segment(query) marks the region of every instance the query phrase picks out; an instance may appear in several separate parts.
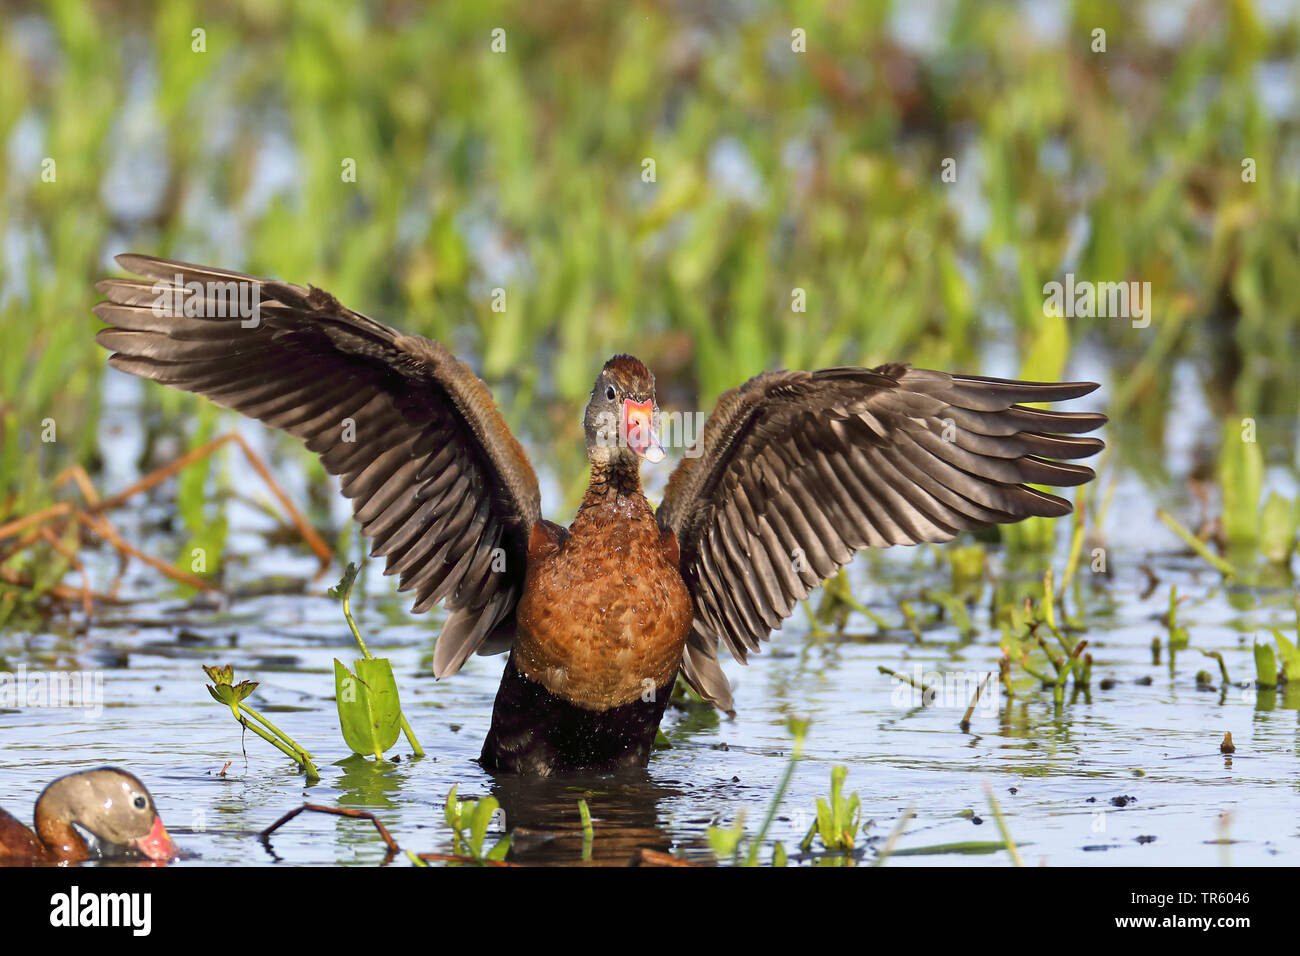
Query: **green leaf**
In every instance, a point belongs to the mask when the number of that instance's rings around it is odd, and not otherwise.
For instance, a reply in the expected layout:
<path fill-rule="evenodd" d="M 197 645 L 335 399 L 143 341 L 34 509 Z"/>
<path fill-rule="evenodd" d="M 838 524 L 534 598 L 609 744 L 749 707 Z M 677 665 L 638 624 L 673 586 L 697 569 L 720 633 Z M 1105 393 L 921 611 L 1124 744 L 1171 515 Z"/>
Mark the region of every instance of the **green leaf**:
<path fill-rule="evenodd" d="M 508 834 L 496 843 L 486 856 L 488 860 L 500 861 L 505 859 L 511 847 L 511 838 Z"/>
<path fill-rule="evenodd" d="M 1271 492 L 1265 502 L 1260 514 L 1260 547 L 1267 560 L 1275 564 L 1286 564 L 1295 550 L 1297 530 L 1300 525 L 1300 509 L 1287 499 L 1276 492 Z"/>
<path fill-rule="evenodd" d="M 1002 842 L 967 841 L 894 850 L 892 856 L 965 854 L 989 854 L 1001 851 L 1006 849 L 1006 843 Z"/>
<path fill-rule="evenodd" d="M 834 846 L 834 824 L 830 806 L 824 798 L 816 798 L 818 832 L 823 845 L 828 848 Z"/>
<path fill-rule="evenodd" d="M 715 854 L 721 859 L 730 859 L 736 856 L 740 842 L 744 835 L 744 818 L 743 811 L 738 814 L 734 825 L 727 828 L 711 826 L 706 831 L 707 838 Z"/>
<path fill-rule="evenodd" d="M 205 507 L 208 501 L 210 486 L 208 478 L 212 464 L 212 456 L 206 456 L 180 472 L 176 479 L 177 485 L 176 502 L 178 511 L 187 528 L 193 535 L 202 538 L 206 532 Z M 195 413 L 198 425 L 191 439 L 191 450 L 199 447 L 212 438 L 217 421 L 217 408 L 208 403 L 198 405 Z"/>
<path fill-rule="evenodd" d="M 497 799 L 489 796 L 481 799 L 476 803 L 471 823 L 471 845 L 472 855 L 477 858 L 482 856 L 482 845 L 493 814 L 499 805 Z"/>
<path fill-rule="evenodd" d="M 1274 652 L 1271 646 L 1257 642 L 1254 645 L 1254 656 L 1256 667 L 1256 685 L 1260 688 L 1272 688 L 1276 686 L 1277 678 L 1277 667 Z"/>
<path fill-rule="evenodd" d="M 342 732 L 347 745 L 358 755 L 373 754 L 377 759 L 397 742 L 400 731 L 400 703 L 394 676 L 388 659 L 376 658 L 355 661 L 355 676 L 335 658 L 336 699 Z"/>
<path fill-rule="evenodd" d="M 1282 659 L 1282 670 L 1288 683 L 1295 682 L 1300 682 L 1300 650 L 1278 630 L 1274 629 L 1273 633 Z"/>
<path fill-rule="evenodd" d="M 1223 526 L 1229 542 L 1235 544 L 1254 544 L 1259 534 L 1259 503 L 1261 498 L 1264 466 L 1263 456 L 1257 441 L 1246 441 L 1242 426 L 1238 420 L 1230 418 L 1224 423 L 1218 473 L 1223 502 Z"/>
<path fill-rule="evenodd" d="M 460 812 L 460 803 L 456 797 L 456 793 L 458 785 L 453 785 L 453 787 L 449 790 L 444 807 L 444 815 L 449 827 L 455 830 L 459 830 Z"/>
<path fill-rule="evenodd" d="M 338 583 L 335 587 L 329 589 L 327 593 L 331 598 L 340 599 L 348 596 L 355 582 L 360 568 L 354 563 L 349 563 Z"/>
<path fill-rule="evenodd" d="M 861 805 L 860 796 L 855 792 L 848 802 L 844 831 L 850 848 L 854 845 L 857 832 L 859 828 L 861 815 Z"/>
<path fill-rule="evenodd" d="M 1169 645 L 1170 649 L 1175 651 L 1185 649 L 1189 646 L 1190 641 L 1187 629 L 1180 626 L 1170 630 L 1169 635 Z"/>

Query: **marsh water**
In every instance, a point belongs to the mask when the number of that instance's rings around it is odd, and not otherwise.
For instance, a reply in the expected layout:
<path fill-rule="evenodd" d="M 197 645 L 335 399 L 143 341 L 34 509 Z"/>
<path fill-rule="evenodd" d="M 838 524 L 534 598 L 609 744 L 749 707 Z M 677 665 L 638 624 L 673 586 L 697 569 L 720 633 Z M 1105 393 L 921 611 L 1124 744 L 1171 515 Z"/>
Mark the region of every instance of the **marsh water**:
<path fill-rule="evenodd" d="M 225 595 L 187 597 L 137 561 L 124 575 L 121 606 L 101 608 L 85 630 L 79 609 L 40 628 L 0 633 L 0 669 L 78 671 L 102 683 L 102 709 L 18 705 L 0 710 L 0 790 L 7 808 L 26 818 L 43 784 L 63 773 L 104 764 L 128 766 L 149 784 L 164 820 L 190 856 L 176 865 L 381 864 L 386 847 L 365 821 L 303 814 L 263 843 L 256 834 L 303 800 L 376 812 L 405 850 L 451 853 L 442 805 L 454 785 L 461 797 L 495 795 L 503 807 L 488 843 L 508 828 L 519 862 L 576 863 L 584 858 L 578 800 L 586 799 L 594 820 L 593 862 L 625 863 L 641 846 L 713 862 L 706 829 L 744 816 L 750 834 L 758 829 L 791 758 L 790 715 L 812 719 L 804 751 L 770 834 L 803 863 L 827 859 L 796 852 L 836 764 L 848 767 L 846 790 L 860 794 L 865 828 L 855 859 L 871 861 L 909 807 L 912 814 L 887 865 L 1008 865 L 984 787 L 991 789 L 1026 862 L 1054 865 L 1196 865 L 1293 863 L 1300 848 L 1300 694 L 1253 688 L 1252 640 L 1274 626 L 1294 635 L 1293 587 L 1285 571 L 1230 585 L 1156 523 L 1155 507 L 1188 514 L 1197 507 L 1177 480 L 1155 492 L 1133 472 L 1108 466 L 1100 480 L 1117 484 L 1100 540 L 1108 555 L 1107 574 L 1082 569 L 1080 620 L 1094 660 L 1091 688 L 1054 706 L 1050 691 L 1020 679 L 1014 701 L 997 689 L 980 700 L 968 730 L 959 729 L 970 688 L 944 694 L 925 707 L 881 666 L 942 686 L 944 674 L 974 675 L 997 670 L 999 630 L 990 626 L 984 598 L 971 611 L 976 633 L 967 638 L 927 606 L 924 593 L 948 587 L 951 572 L 938 547 L 861 554 L 848 570 L 854 596 L 890 626 L 851 613 L 843 629 L 814 630 L 801 610 L 746 667 L 729 662 L 738 713 L 731 721 L 707 709 L 670 707 L 663 728 L 669 741 L 644 772 L 547 780 L 494 778 L 476 765 L 504 658 L 474 656 L 456 677 L 437 682 L 428 671 L 441 613 L 417 616 L 372 560 L 353 602 L 372 653 L 392 660 L 407 716 L 428 755 L 416 760 L 403 739 L 383 762 L 346 756 L 333 699 L 333 659 L 359 656 L 336 601 L 325 594 L 340 569 L 316 578 L 317 564 L 297 540 L 269 541 L 274 522 L 247 503 L 267 496 L 234 453 L 224 465 L 240 495 L 223 505 L 230 522 Z M 277 751 L 242 730 L 205 692 L 201 665 L 220 663 L 259 685 L 250 702 L 314 754 L 323 778 L 310 788 Z M 102 490 L 116 490 L 134 477 L 140 449 L 139 383 L 112 372 L 105 380 Z M 120 533 L 152 554 L 176 552 L 174 482 L 114 516 Z M 232 418 L 294 494 L 301 493 L 303 457 L 257 425 Z M 1151 651 L 1173 586 L 1187 599 L 1178 612 L 1192 644 L 1173 659 Z M 1003 588 L 1040 578 L 1048 558 L 1013 563 L 994 546 L 991 565 Z M 1193 403 L 1178 417 L 1187 439 L 1170 438 L 1175 475 L 1191 469 L 1200 428 Z M 83 553 L 97 583 L 113 577 L 118 558 L 106 547 Z M 920 637 L 903 624 L 902 600 L 919 610 Z M 1231 679 L 1227 684 L 1202 650 L 1221 652 Z M 1236 753 L 1219 752 L 1224 732 L 1232 732 Z M 648 476 L 653 497 L 667 468 Z M 552 493 L 545 510 L 559 519 Z"/>

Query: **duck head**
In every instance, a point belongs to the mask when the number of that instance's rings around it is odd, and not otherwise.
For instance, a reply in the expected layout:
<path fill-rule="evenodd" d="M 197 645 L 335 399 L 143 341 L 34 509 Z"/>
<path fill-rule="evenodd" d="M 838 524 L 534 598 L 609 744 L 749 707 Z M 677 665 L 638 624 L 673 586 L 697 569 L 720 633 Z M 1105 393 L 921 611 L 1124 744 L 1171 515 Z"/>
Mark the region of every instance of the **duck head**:
<path fill-rule="evenodd" d="M 116 768 L 105 767 L 62 777 L 49 784 L 37 800 L 35 814 L 37 834 L 44 844 L 61 858 L 73 861 L 83 860 L 91 855 L 91 848 L 80 830 L 90 834 L 98 843 L 100 856 L 117 856 L 138 854 L 152 860 L 167 860 L 177 855 L 177 850 L 156 811 L 152 797 L 143 783 L 131 774 Z"/>
<path fill-rule="evenodd" d="M 642 458 L 655 464 L 666 456 L 659 437 L 660 411 L 656 400 L 654 376 L 640 360 L 621 353 L 610 359 L 597 377 L 584 416 L 587 453 L 592 465 L 636 470 Z"/>

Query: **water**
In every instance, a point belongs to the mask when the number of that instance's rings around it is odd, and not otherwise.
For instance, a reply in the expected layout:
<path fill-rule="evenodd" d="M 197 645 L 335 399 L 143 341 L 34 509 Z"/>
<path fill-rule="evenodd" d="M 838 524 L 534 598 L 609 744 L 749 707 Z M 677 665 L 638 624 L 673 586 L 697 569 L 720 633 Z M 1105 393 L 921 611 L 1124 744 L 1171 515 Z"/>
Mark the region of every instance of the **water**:
<path fill-rule="evenodd" d="M 1296 754 L 1300 687 L 1288 694 L 1236 686 L 1254 675 L 1249 639 L 1273 626 L 1295 633 L 1289 584 L 1225 587 L 1217 574 L 1178 552 L 1152 516 L 1157 503 L 1134 477 L 1122 476 L 1106 528 L 1110 576 L 1084 574 L 1084 620 L 1094 664 L 1092 688 L 1055 711 L 1050 692 L 1020 683 L 1016 699 L 988 698 L 977 708 L 968 733 L 958 727 L 970 688 L 923 708 L 878 669 L 976 675 L 996 669 L 998 633 L 977 608 L 975 638 L 964 641 L 952 624 L 928 622 L 919 642 L 901 625 L 883 633 L 855 614 L 841 635 L 812 635 L 801 611 L 748 666 L 728 664 L 739 714 L 734 720 L 671 708 L 663 726 L 673 747 L 656 752 L 647 771 L 544 781 L 490 777 L 474 763 L 486 733 L 503 657 L 473 657 L 457 677 L 436 682 L 428 671 L 441 612 L 417 618 L 372 561 L 354 606 L 372 653 L 392 659 L 408 718 L 429 756 L 415 761 L 402 740 L 397 763 L 346 759 L 333 700 L 333 660 L 359 657 L 336 602 L 323 595 L 338 570 L 312 581 L 315 563 L 297 543 L 268 547 L 258 532 L 268 521 L 244 503 L 231 502 L 230 603 L 177 598 L 151 570 L 133 563 L 121 586 L 132 603 L 102 610 L 86 634 L 77 633 L 80 614 L 45 633 L 0 633 L 0 667 L 102 674 L 102 714 L 46 706 L 0 709 L 0 792 L 5 807 L 26 820 L 43 784 L 62 774 L 107 763 L 128 767 L 148 783 L 166 823 L 189 856 L 175 865 L 380 864 L 386 847 L 366 821 L 302 814 L 264 843 L 257 834 L 302 801 L 374 811 L 405 850 L 451 853 L 442 806 L 452 785 L 462 797 L 497 796 L 521 862 L 579 862 L 583 850 L 577 800 L 586 798 L 594 818 L 593 861 L 624 864 L 641 846 L 711 862 L 706 828 L 744 816 L 751 833 L 757 830 L 789 761 L 791 714 L 812 718 L 806 750 L 770 835 L 792 851 L 813 820 L 816 797 L 827 795 L 832 765 L 849 767 L 846 789 L 860 794 L 867 830 L 860 857 L 870 860 L 909 806 L 915 812 L 888 865 L 1007 865 L 1006 852 L 910 852 L 928 847 L 999 842 L 984 788 L 990 786 L 1027 863 L 1059 865 L 1255 865 L 1292 863 L 1300 846 L 1300 763 Z M 900 599 L 929 616 L 921 591 L 948 588 L 948 570 L 933 547 L 860 555 L 850 569 L 855 595 L 891 624 L 901 622 Z M 233 663 L 237 678 L 260 682 L 251 702 L 314 754 L 323 779 L 310 788 L 265 741 L 242 734 L 227 710 L 208 698 L 200 664 Z M 128 480 L 141 443 L 133 432 L 135 389 L 114 373 L 107 381 L 105 488 L 117 489 Z M 158 527 L 175 509 L 167 493 L 114 516 L 121 533 L 154 554 L 175 554 L 181 542 Z M 1190 599 L 1179 611 L 1193 647 L 1154 664 L 1151 647 L 1173 584 Z M 244 424 L 242 430 L 276 460 L 275 470 L 301 501 L 302 475 L 260 426 Z M 113 578 L 117 559 L 106 550 L 87 553 L 97 588 Z M 1222 651 L 1233 683 L 1221 688 L 1216 664 L 1196 649 Z M 231 456 L 235 487 L 252 496 L 261 493 Z M 1196 671 L 1210 670 L 1216 688 L 1198 689 Z M 1225 730 L 1234 736 L 1236 754 L 1218 752 Z M 1029 580 L 1039 566 L 1001 572 Z M 1160 578 L 1151 591 L 1141 564 Z"/>

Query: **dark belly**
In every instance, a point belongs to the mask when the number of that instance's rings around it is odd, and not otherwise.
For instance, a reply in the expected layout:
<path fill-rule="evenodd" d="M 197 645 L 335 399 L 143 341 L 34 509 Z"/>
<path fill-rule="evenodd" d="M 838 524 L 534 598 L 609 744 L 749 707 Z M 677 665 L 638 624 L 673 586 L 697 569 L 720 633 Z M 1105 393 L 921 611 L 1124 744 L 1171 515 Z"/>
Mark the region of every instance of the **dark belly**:
<path fill-rule="evenodd" d="M 673 678 L 656 690 L 651 701 L 637 700 L 602 711 L 589 710 L 564 700 L 522 674 L 515 666 L 513 651 L 507 662 L 494 706 L 492 724 L 479 761 L 487 771 L 547 775 L 584 770 L 610 770 L 622 767 L 645 766 L 673 686 Z"/>

